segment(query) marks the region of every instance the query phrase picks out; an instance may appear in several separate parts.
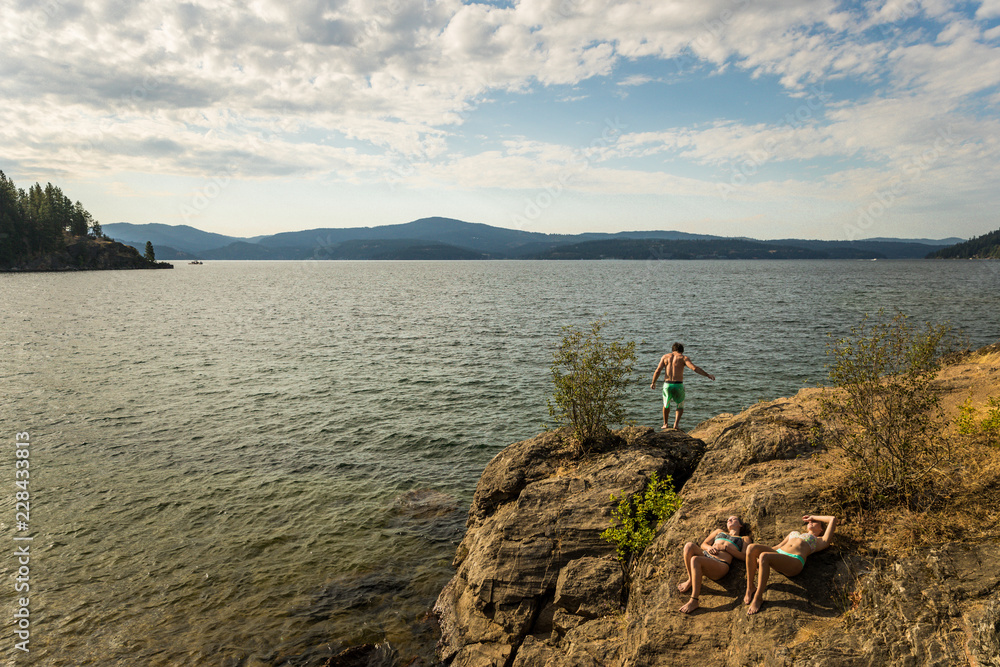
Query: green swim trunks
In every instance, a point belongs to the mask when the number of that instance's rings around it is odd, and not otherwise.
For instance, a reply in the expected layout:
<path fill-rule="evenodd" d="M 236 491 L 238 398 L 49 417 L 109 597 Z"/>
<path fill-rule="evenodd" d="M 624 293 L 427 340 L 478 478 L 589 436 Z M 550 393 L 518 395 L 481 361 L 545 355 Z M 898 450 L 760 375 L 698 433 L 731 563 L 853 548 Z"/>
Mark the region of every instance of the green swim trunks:
<path fill-rule="evenodd" d="M 677 409 L 683 409 L 685 394 L 683 383 L 676 383 L 666 382 L 663 386 L 663 408 L 669 408 L 672 400 L 676 405 Z"/>

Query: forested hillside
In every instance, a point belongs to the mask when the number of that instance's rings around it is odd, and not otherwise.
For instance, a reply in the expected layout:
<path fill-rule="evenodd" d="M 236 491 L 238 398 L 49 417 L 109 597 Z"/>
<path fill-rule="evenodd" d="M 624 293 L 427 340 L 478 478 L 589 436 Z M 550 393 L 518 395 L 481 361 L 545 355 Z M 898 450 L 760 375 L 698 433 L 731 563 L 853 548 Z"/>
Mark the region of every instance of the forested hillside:
<path fill-rule="evenodd" d="M 994 231 L 947 248 L 941 249 L 927 256 L 931 258 L 967 259 L 972 258 L 986 259 L 987 258 L 1000 259 L 1000 230 Z"/>
<path fill-rule="evenodd" d="M 737 259 L 820 259 L 829 257 L 825 252 L 790 246 L 783 246 L 740 239 L 687 240 L 631 239 L 613 239 L 592 241 L 560 246 L 532 256 L 536 259 Z"/>
<path fill-rule="evenodd" d="M 0 267 L 10 266 L 43 254 L 62 251 L 73 237 L 89 235 L 103 237 L 99 224 L 79 201 L 73 203 L 60 188 L 49 183 L 43 188 L 38 182 L 26 190 L 17 188 L 13 181 L 0 170 Z"/>
<path fill-rule="evenodd" d="M 25 190 L 17 188 L 13 181 L 0 170 L 0 271 L 62 271 L 173 268 L 169 263 L 156 262 L 152 245 L 147 242 L 145 258 L 134 248 L 107 238 L 98 223 L 79 201 L 74 203 L 57 187 L 48 182 L 44 188 L 37 183 Z"/>

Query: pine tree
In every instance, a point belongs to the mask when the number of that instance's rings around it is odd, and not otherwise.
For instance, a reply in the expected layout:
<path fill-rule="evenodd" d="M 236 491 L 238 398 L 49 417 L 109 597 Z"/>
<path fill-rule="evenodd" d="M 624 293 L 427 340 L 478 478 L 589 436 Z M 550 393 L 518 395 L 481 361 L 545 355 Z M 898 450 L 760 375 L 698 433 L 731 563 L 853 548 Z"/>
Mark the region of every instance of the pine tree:
<path fill-rule="evenodd" d="M 12 264 L 23 250 L 24 239 L 23 234 L 25 218 L 20 195 L 13 181 L 7 178 L 4 173 L 0 170 L 0 265 Z"/>
<path fill-rule="evenodd" d="M 90 215 L 82 206 L 81 202 L 77 201 L 73 207 L 70 218 L 69 231 L 73 236 L 85 236 L 88 232 Z"/>
<path fill-rule="evenodd" d="M 155 254 L 153 244 L 148 240 L 145 247 L 145 252 L 144 256 L 146 260 L 152 263 L 155 262 Z"/>

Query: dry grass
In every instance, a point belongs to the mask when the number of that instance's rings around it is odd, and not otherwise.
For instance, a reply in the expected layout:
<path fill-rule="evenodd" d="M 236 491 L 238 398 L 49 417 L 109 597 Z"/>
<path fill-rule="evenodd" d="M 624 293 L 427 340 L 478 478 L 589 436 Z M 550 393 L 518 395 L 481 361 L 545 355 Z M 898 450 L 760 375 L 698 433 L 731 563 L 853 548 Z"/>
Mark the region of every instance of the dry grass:
<path fill-rule="evenodd" d="M 851 521 L 838 528 L 838 532 L 855 542 L 869 559 L 905 557 L 915 549 L 956 540 L 973 540 L 997 536 L 1000 523 L 1000 449 L 977 442 L 962 442 L 953 444 L 953 458 L 946 467 L 936 472 L 932 481 L 935 502 L 922 512 L 895 506 L 863 509 L 853 502 L 848 491 L 850 471 L 845 468 L 833 472 L 834 485 L 823 494 L 827 500 L 838 507 L 841 515 L 852 516 Z"/>
<path fill-rule="evenodd" d="M 938 374 L 935 384 L 941 390 L 940 413 L 935 425 L 938 442 L 950 448 L 950 456 L 935 468 L 927 483 L 927 500 L 920 512 L 897 506 L 872 507 L 871 502 L 855 502 L 850 493 L 851 481 L 850 463 L 835 446 L 820 457 L 830 482 L 820 494 L 818 505 L 832 508 L 830 513 L 847 518 L 838 527 L 836 541 L 843 560 L 841 574 L 836 582 L 836 604 L 845 627 L 861 634 L 877 635 L 886 631 L 887 604 L 895 598 L 895 565 L 908 558 L 917 557 L 921 550 L 951 542 L 994 543 L 1000 536 L 1000 444 L 995 436 L 964 436 L 959 433 L 956 422 L 963 403 L 970 398 L 981 419 L 985 414 L 989 398 L 1000 396 L 1000 343 L 951 360 Z"/>
<path fill-rule="evenodd" d="M 927 483 L 930 499 L 922 512 L 896 507 L 861 510 L 850 498 L 850 471 L 844 461 L 832 471 L 834 483 L 823 495 L 853 520 L 837 530 L 857 543 L 867 557 L 877 560 L 884 558 L 894 559 L 908 554 L 917 548 L 957 540 L 971 540 L 1000 537 L 1000 447 L 992 438 L 963 436 L 957 432 L 956 421 L 962 404 L 970 397 L 975 406 L 985 406 L 990 397 L 1000 396 L 1000 343 L 968 354 L 941 369 L 935 382 L 942 390 L 940 408 L 939 437 L 950 449 L 951 457 L 934 471 Z"/>
<path fill-rule="evenodd" d="M 838 588 L 841 617 L 847 628 L 862 632 L 879 632 L 886 615 L 885 601 L 892 597 L 894 564 L 926 548 L 950 542 L 976 542 L 995 541 L 1000 535 L 1000 448 L 975 443 L 956 448 L 957 455 L 947 470 L 940 471 L 936 483 L 947 491 L 931 510 L 916 512 L 898 506 L 858 512 L 856 507 L 841 506 L 835 513 L 850 516 L 850 520 L 838 527 L 838 543 L 849 544 L 850 555 L 845 561 L 847 575 Z M 829 490 L 828 496 L 837 496 L 838 490 Z"/>

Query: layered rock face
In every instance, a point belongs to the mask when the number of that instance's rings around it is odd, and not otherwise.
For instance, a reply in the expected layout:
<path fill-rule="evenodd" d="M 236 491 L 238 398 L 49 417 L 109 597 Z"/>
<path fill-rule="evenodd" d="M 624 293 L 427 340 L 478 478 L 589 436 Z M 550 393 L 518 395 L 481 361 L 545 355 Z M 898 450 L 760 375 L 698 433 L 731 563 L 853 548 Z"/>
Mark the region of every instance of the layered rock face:
<path fill-rule="evenodd" d="M 441 659 L 454 665 L 522 667 L 653 666 L 709 664 L 733 667 L 748 665 L 822 667 L 891 665 L 1000 667 L 1000 529 L 994 540 L 956 542 L 915 550 L 908 558 L 863 560 L 861 545 L 839 532 L 828 549 L 809 557 L 802 574 L 789 578 L 773 571 L 762 612 L 748 617 L 744 600 L 746 568 L 738 559 L 720 581 L 704 580 L 699 609 L 689 615 L 678 612 L 688 597 L 676 589 L 685 576 L 681 555 L 685 541 L 699 542 L 734 513 L 750 525 L 754 541 L 776 546 L 789 531 L 802 528 L 803 514 L 833 514 L 820 498 L 841 460 L 818 441 L 819 389 L 806 389 L 794 397 L 758 404 L 737 415 L 721 415 L 700 425 L 689 435 L 631 428 L 624 446 L 578 460 L 554 433 L 509 446 L 489 464 L 479 484 L 456 560 L 457 574 L 441 594 L 436 607 L 442 623 Z M 653 470 L 683 484 L 684 506 L 660 530 L 636 567 L 629 590 L 623 594 L 611 547 L 597 536 L 610 523 L 610 493 L 641 491 Z M 978 382 L 987 393 L 1000 393 L 1000 357 L 994 356 L 941 373 L 948 396 L 959 404 Z M 855 617 L 858 601 L 864 599 L 865 618 Z M 628 601 L 624 613 L 615 606 L 624 597 Z"/>
<path fill-rule="evenodd" d="M 560 433 L 548 433 L 507 447 L 486 467 L 475 492 L 465 535 L 455 560 L 457 573 L 440 595 L 435 608 L 442 624 L 441 657 L 455 665 L 508 665 L 515 661 L 526 638 L 556 638 L 580 629 L 587 621 L 616 612 L 622 603 L 622 572 L 614 556 L 614 547 L 599 536 L 609 526 L 612 507 L 611 494 L 634 493 L 644 488 L 653 472 L 684 482 L 692 473 L 704 447 L 701 442 L 679 432 L 660 434 L 648 429 L 633 428 L 622 431 L 623 442 L 612 450 L 580 456 Z"/>

